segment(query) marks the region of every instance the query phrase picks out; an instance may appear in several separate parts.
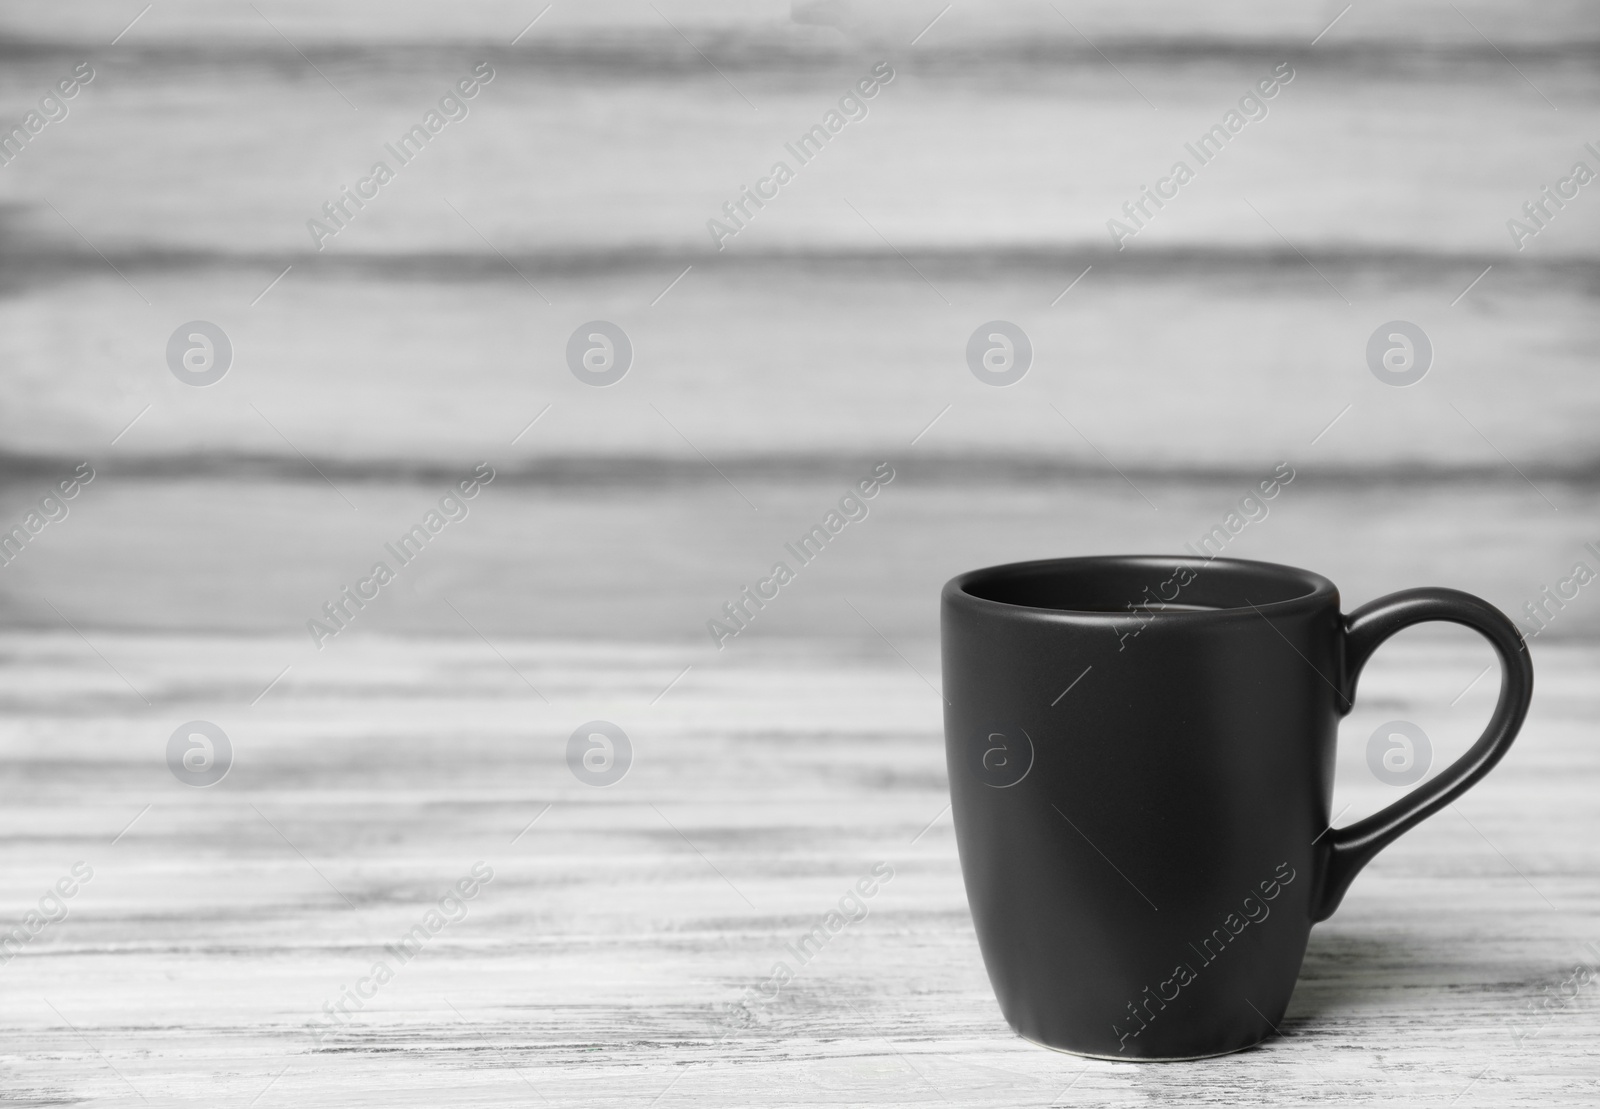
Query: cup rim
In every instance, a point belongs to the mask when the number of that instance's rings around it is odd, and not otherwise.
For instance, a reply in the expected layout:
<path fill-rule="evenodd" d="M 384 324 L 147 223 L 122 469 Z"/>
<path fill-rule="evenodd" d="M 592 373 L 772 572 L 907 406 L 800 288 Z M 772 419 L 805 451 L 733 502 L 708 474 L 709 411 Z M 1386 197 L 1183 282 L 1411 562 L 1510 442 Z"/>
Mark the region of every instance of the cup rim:
<path fill-rule="evenodd" d="M 967 571 L 947 581 L 941 596 L 946 605 L 958 605 L 982 612 L 1058 619 L 1116 621 L 1136 620 L 1142 625 L 1152 620 L 1167 622 L 1190 622 L 1274 614 L 1287 614 L 1328 604 L 1338 605 L 1338 589 L 1330 579 L 1311 571 L 1279 563 L 1233 558 L 1209 558 L 1186 555 L 1092 555 L 1029 560 L 995 565 Z M 1302 586 L 1303 592 L 1287 598 L 1260 604 L 1196 609 L 1152 608 L 1122 610 L 1074 609 L 1019 604 L 978 595 L 969 589 L 976 584 L 1047 568 L 1060 570 L 1121 569 L 1174 570 L 1187 567 L 1202 572 L 1207 568 L 1227 567 L 1237 572 L 1265 573 L 1290 584 Z"/>

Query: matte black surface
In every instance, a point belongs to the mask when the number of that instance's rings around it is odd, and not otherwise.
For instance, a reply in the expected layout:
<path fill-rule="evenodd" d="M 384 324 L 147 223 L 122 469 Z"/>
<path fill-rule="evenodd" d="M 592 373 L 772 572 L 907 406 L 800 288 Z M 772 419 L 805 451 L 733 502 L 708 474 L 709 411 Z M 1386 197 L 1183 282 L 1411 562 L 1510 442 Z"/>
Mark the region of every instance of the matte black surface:
<path fill-rule="evenodd" d="M 1310 572 L 1243 560 L 1124 556 L 1040 561 L 973 571 L 946 584 L 941 601 L 947 755 L 958 846 L 978 939 L 1002 1012 L 1018 1034 L 1042 1044 L 1087 1055 L 1142 1060 L 1192 1058 L 1242 1049 L 1270 1035 L 1288 1005 L 1313 922 L 1332 914 L 1357 871 L 1387 843 L 1469 787 L 1505 753 L 1524 717 L 1532 691 L 1532 664 L 1509 620 L 1482 600 L 1454 590 L 1420 589 L 1394 594 L 1343 617 L 1334 584 Z M 1502 659 L 1500 700 L 1484 736 L 1460 760 L 1392 806 L 1346 829 L 1328 831 L 1337 724 L 1348 710 L 1361 667 L 1382 641 L 1402 628 L 1429 619 L 1461 623 L 1485 634 Z"/>

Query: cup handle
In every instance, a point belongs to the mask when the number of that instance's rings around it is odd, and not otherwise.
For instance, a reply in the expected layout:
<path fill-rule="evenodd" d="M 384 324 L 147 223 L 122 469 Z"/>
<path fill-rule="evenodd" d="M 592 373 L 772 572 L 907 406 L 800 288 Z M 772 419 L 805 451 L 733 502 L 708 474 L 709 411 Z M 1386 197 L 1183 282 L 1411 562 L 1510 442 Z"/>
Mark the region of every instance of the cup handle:
<path fill-rule="evenodd" d="M 1443 772 L 1377 813 L 1346 827 L 1331 831 L 1325 839 L 1312 920 L 1324 921 L 1337 909 L 1354 877 L 1376 854 L 1403 833 L 1455 799 L 1486 774 L 1506 753 L 1523 723 L 1533 692 L 1533 670 L 1530 655 L 1517 629 L 1502 612 L 1472 594 L 1445 588 L 1419 588 L 1398 592 L 1369 603 L 1345 617 L 1344 668 L 1341 714 L 1350 712 L 1361 670 L 1378 646 L 1400 630 L 1427 621 L 1448 621 L 1472 628 L 1488 639 L 1501 661 L 1501 690 L 1488 726 L 1472 747 Z"/>

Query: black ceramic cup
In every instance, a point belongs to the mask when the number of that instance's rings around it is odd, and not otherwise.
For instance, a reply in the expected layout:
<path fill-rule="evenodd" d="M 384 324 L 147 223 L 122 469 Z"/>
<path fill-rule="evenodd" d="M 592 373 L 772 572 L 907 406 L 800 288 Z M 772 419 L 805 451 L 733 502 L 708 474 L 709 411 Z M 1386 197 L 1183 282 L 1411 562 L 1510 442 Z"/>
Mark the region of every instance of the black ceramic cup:
<path fill-rule="evenodd" d="M 1257 561 L 1127 556 L 1045 560 L 977 570 L 949 581 L 941 596 L 947 763 L 960 859 L 981 951 L 1003 1014 L 1021 1037 L 1086 1056 L 1128 1060 L 1192 1059 L 1240 1050 L 1273 1033 L 1288 1005 L 1313 923 L 1331 915 L 1359 869 L 1389 842 L 1464 792 L 1505 754 L 1525 717 L 1533 685 L 1531 661 L 1511 621 L 1484 601 L 1448 588 L 1398 592 L 1343 616 L 1336 586 L 1318 574 Z M 1487 729 L 1464 756 L 1394 804 L 1346 828 L 1329 829 L 1337 724 L 1350 709 L 1362 667 L 1380 643 L 1404 627 L 1436 619 L 1473 627 L 1490 641 L 1502 662 L 1499 699 Z"/>

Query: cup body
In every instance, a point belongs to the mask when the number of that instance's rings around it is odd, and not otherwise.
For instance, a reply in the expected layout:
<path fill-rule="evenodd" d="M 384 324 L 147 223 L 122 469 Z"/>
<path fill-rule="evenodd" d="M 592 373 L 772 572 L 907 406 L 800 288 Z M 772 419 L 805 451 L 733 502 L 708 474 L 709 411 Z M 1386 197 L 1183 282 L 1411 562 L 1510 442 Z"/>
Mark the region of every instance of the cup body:
<path fill-rule="evenodd" d="M 973 571 L 946 584 L 941 613 L 947 756 L 958 850 L 977 937 L 1002 1013 L 1019 1035 L 1048 1047 L 1109 1059 L 1165 1060 L 1203 1057 L 1246 1048 L 1272 1033 L 1288 1005 L 1308 940 L 1319 877 L 1317 839 L 1328 829 L 1345 633 L 1335 586 L 1320 576 L 1292 568 L 1240 560 L 1127 556 L 1049 560 Z"/>

